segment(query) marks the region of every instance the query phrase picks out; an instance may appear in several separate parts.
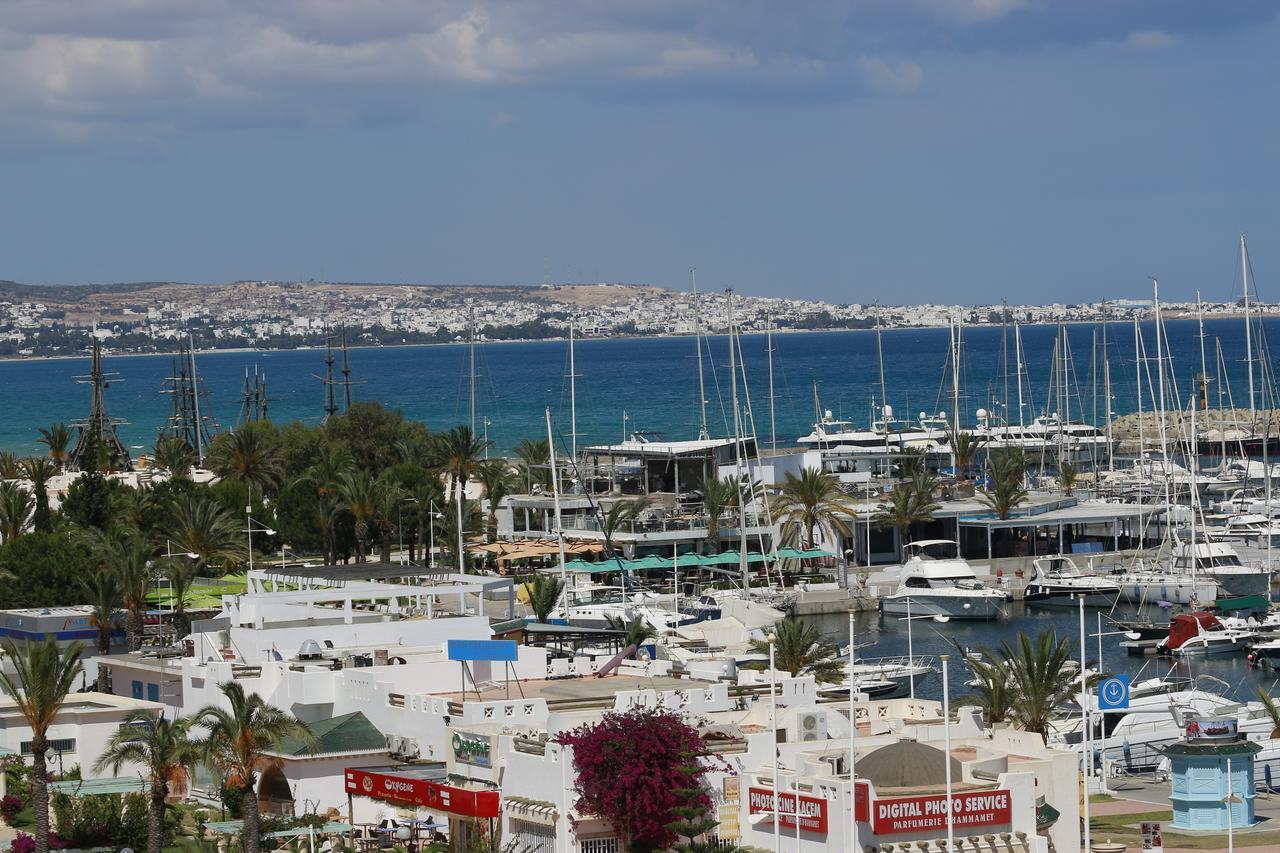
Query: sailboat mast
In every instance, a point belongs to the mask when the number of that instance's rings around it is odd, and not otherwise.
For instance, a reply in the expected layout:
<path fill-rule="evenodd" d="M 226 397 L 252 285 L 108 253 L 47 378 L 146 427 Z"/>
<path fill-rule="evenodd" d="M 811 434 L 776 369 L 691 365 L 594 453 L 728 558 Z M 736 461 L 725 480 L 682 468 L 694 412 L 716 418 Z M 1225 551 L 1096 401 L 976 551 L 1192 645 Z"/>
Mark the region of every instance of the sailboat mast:
<path fill-rule="evenodd" d="M 691 280 L 694 314 L 694 331 L 697 366 L 700 417 L 699 438 L 704 439 L 709 438 L 706 409 L 707 402 L 704 377 L 700 304 L 696 281 L 696 268 L 691 268 Z"/>
<path fill-rule="evenodd" d="M 197 377 L 193 338 L 189 332 L 188 338 L 191 374 L 191 394 L 194 410 L 194 426 L 196 458 L 197 466 L 203 461 L 202 426 L 199 404 L 199 389 L 197 385 Z"/>
<path fill-rule="evenodd" d="M 474 436 L 476 425 L 476 382 L 475 333 L 474 305 L 468 305 L 469 346 L 469 424 L 472 435 Z"/>
<path fill-rule="evenodd" d="M 773 346 L 772 341 L 773 325 L 771 320 L 767 328 L 768 376 L 770 422 L 770 440 L 771 452 L 776 454 L 776 422 L 775 399 L 773 363 Z"/>
<path fill-rule="evenodd" d="M 351 382 L 350 378 L 351 370 L 349 361 L 347 334 L 344 324 L 341 329 L 341 336 L 342 356 L 343 364 L 341 372 L 343 376 L 344 398 L 344 411 L 350 410 L 351 405 Z"/>
<path fill-rule="evenodd" d="M 574 327 L 571 322 L 569 329 L 569 362 L 571 429 L 571 458 L 576 461 L 577 457 L 576 401 L 576 378 L 574 344 Z"/>
<path fill-rule="evenodd" d="M 1107 449 L 1108 471 L 1114 470 L 1114 453 L 1112 411 L 1112 397 L 1107 336 L 1108 326 L 1108 317 L 1105 299 L 1103 303 L 1102 344 L 1102 362 L 1104 385 L 1105 434 L 1107 443 Z"/>
<path fill-rule="evenodd" d="M 885 376 L 884 365 L 881 330 L 881 314 L 877 304 L 876 311 L 876 341 L 878 362 L 879 380 L 882 407 L 888 405 Z M 886 433 L 888 430 L 888 418 L 887 414 L 883 414 L 886 424 Z"/>
<path fill-rule="evenodd" d="M 1134 320 L 1135 381 L 1137 425 L 1138 429 L 1138 453 L 1139 467 L 1141 467 L 1145 446 L 1145 441 L 1143 425 L 1143 402 L 1142 379 L 1143 366 L 1142 353 L 1142 343 L 1139 318 L 1135 315 Z"/>
<path fill-rule="evenodd" d="M 1019 432 L 1020 438 L 1024 438 L 1023 434 L 1025 430 L 1023 391 L 1023 353 L 1020 332 L 1020 323 L 1014 322 L 1016 377 Z"/>
<path fill-rule="evenodd" d="M 568 591 L 566 561 L 558 480 L 556 465 L 555 442 L 552 427 L 550 407 L 545 407 L 545 415 L 549 453 L 549 461 L 552 483 L 555 523 L 559 562 L 559 570 L 562 587 L 562 612 L 565 619 L 569 619 Z"/>
<path fill-rule="evenodd" d="M 958 463 L 955 446 L 960 432 L 959 390 L 960 330 L 959 319 L 952 321 L 952 410 L 951 465 L 954 470 Z"/>
<path fill-rule="evenodd" d="M 1243 289 L 1243 300 L 1245 327 L 1246 357 L 1248 385 L 1248 393 L 1251 418 L 1256 415 L 1256 403 L 1253 366 L 1254 362 L 1252 339 L 1248 269 L 1248 257 L 1245 234 L 1240 235 L 1240 247 Z"/>
<path fill-rule="evenodd" d="M 733 412 L 733 429 L 735 480 L 737 484 L 739 519 L 738 523 L 740 536 L 739 565 L 745 597 L 750 600 L 750 582 L 748 577 L 746 543 L 746 503 L 742 486 L 742 431 L 738 405 L 736 345 L 736 331 L 733 306 L 733 290 L 726 289 L 727 304 L 728 336 L 730 355 L 731 402 Z"/>

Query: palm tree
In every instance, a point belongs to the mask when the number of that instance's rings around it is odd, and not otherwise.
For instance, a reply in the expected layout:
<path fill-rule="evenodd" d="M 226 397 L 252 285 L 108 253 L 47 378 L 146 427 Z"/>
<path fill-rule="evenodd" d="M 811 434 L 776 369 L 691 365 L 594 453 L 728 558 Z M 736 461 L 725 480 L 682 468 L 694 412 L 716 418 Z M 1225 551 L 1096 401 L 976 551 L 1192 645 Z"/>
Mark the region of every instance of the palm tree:
<path fill-rule="evenodd" d="M 935 513 L 942 506 L 932 500 L 931 496 L 922 495 L 909 484 L 900 484 L 888 495 L 888 501 L 879 507 L 873 517 L 873 522 L 881 529 L 897 529 L 900 543 L 905 545 L 909 540 L 911 528 L 917 524 L 932 521 Z"/>
<path fill-rule="evenodd" d="M 837 477 L 817 469 L 803 468 L 799 477 L 789 472 L 775 504 L 775 520 L 780 522 L 782 538 L 790 539 L 803 530 L 805 548 L 815 547 L 815 533 L 819 528 L 826 529 L 836 539 L 850 534 L 850 519 L 856 517 L 857 509 L 849 497 L 840 489 Z"/>
<path fill-rule="evenodd" d="M 16 480 L 22 477 L 21 463 L 16 455 L 9 451 L 0 451 L 0 479 L 7 480 Z"/>
<path fill-rule="evenodd" d="M 898 458 L 898 472 L 900 477 L 904 479 L 911 479 L 918 472 L 925 469 L 925 453 L 923 449 L 910 448 L 902 450 Z"/>
<path fill-rule="evenodd" d="M 154 586 L 150 565 L 151 549 L 144 541 L 142 536 L 135 532 L 117 541 L 109 541 L 101 552 L 109 562 L 109 566 L 116 579 L 122 603 L 126 611 L 126 642 L 130 651 L 136 651 L 141 648 L 147 607 L 147 596 Z M 98 537 L 105 540 L 109 537 Z"/>
<path fill-rule="evenodd" d="M 462 527 L 459 531 L 457 514 L 447 511 L 439 513 L 435 519 L 435 545 L 445 551 L 445 560 L 461 567 L 463 563 L 459 556 L 459 546 L 465 549 L 465 540 L 476 535 L 482 531 L 484 524 L 484 517 L 476 501 L 467 500 L 463 502 L 461 509 Z"/>
<path fill-rule="evenodd" d="M 337 521 L 343 510 L 343 505 L 339 498 L 331 492 L 327 492 L 318 497 L 317 502 L 313 510 L 312 520 L 319 531 L 324 545 L 325 565 L 337 564 Z"/>
<path fill-rule="evenodd" d="M 242 684 L 232 681 L 220 685 L 227 708 L 210 704 L 196 713 L 193 723 L 207 730 L 207 737 L 196 745 L 205 762 L 220 773 L 227 783 L 240 785 L 243 795 L 241 813 L 243 823 L 241 844 L 244 853 L 261 853 L 258 798 L 255 785 L 257 768 L 268 756 L 269 751 L 281 749 L 286 740 L 299 741 L 308 752 L 313 752 L 319 741 L 309 727 L 292 715 L 268 704 L 257 693 L 246 696 Z"/>
<path fill-rule="evenodd" d="M 68 459 L 73 437 L 72 429 L 64 422 L 54 422 L 48 428 L 39 428 L 40 438 L 36 440 L 48 448 L 48 456 L 60 469 L 64 468 Z"/>
<path fill-rule="evenodd" d="M 1078 480 L 1080 472 L 1078 468 L 1075 464 L 1068 462 L 1062 462 L 1059 466 L 1059 479 L 1066 495 L 1071 496 Z"/>
<path fill-rule="evenodd" d="M 993 474 L 991 487 L 978 495 L 979 500 L 988 506 L 1001 520 L 1008 519 L 1013 510 L 1026 501 L 1029 495 L 1023 485 L 1025 473 L 1025 455 L 1019 450 L 1005 452 L 992 457 Z"/>
<path fill-rule="evenodd" d="M 388 564 L 391 560 L 392 527 L 402 522 L 401 503 L 407 495 L 406 491 L 393 480 L 384 477 L 375 481 L 375 508 L 374 519 L 378 529 L 381 561 Z"/>
<path fill-rule="evenodd" d="M 602 518 L 601 525 L 606 547 L 610 553 L 617 553 L 614 544 L 614 537 L 619 528 L 626 522 L 633 521 L 646 509 L 650 506 L 651 500 L 647 497 L 640 497 L 632 499 L 620 500 L 611 505 Z"/>
<path fill-rule="evenodd" d="M 196 743 L 191 737 L 192 719 L 180 717 L 172 721 L 144 710 L 135 710 L 129 714 L 108 741 L 102 754 L 94 764 L 95 773 L 107 770 L 116 775 L 124 764 L 145 766 L 150 788 L 147 853 L 160 853 L 164 844 L 165 830 L 164 825 L 170 781 L 180 773 L 196 764 L 201 756 Z"/>
<path fill-rule="evenodd" d="M 439 479 L 433 477 L 418 484 L 413 490 L 410 511 L 412 534 L 409 538 L 410 558 L 413 562 L 415 541 L 423 546 L 424 562 L 430 562 L 430 555 L 425 550 L 429 542 L 434 539 L 434 532 L 439 527 L 434 523 L 444 501 L 443 486 Z"/>
<path fill-rule="evenodd" d="M 957 480 L 964 481 L 968 479 L 968 474 L 973 465 L 982 442 L 981 438 L 973 433 L 963 430 L 957 433 L 951 433 L 949 437 L 955 461 Z"/>
<path fill-rule="evenodd" d="M 962 700 L 979 708 L 982 712 L 986 721 L 989 725 L 1006 721 L 1011 713 L 1015 700 L 1014 686 L 1011 682 L 1010 668 L 1002 660 L 994 660 L 985 655 L 978 659 L 972 659 L 968 661 L 975 678 L 974 692 Z"/>
<path fill-rule="evenodd" d="M 555 608 L 559 604 L 563 590 L 563 584 L 560 579 L 550 575 L 536 574 L 531 582 L 526 585 L 530 608 L 534 614 L 537 622 L 546 623 L 550 614 Z"/>
<path fill-rule="evenodd" d="M 173 542 L 174 550 L 195 554 L 198 567 L 203 571 L 213 568 L 229 570 L 247 558 L 247 538 L 234 517 L 224 506 L 206 495 L 198 493 L 179 497 L 172 503 L 170 513 L 171 525 L 165 537 Z"/>
<path fill-rule="evenodd" d="M 80 580 L 92 608 L 90 623 L 97 629 L 97 651 L 99 655 L 111 654 L 111 636 L 114 625 L 115 615 L 122 602 L 121 589 L 117 575 L 113 571 L 100 569 Z"/>
<path fill-rule="evenodd" d="M 1078 672 L 1070 665 L 1074 662 L 1072 641 L 1066 637 L 1059 638 L 1055 630 L 1050 629 L 1040 633 L 1034 641 L 1024 634 L 1018 635 L 1016 643 L 1002 642 L 999 658 L 984 653 L 984 658 L 991 666 L 1006 666 L 1009 671 L 1009 681 L 1014 697 L 1009 717 L 1022 729 L 1047 736 L 1050 721 L 1059 707 L 1074 696 L 1080 685 Z M 1096 674 L 1088 679 L 1087 684 L 1095 682 L 1100 677 Z"/>
<path fill-rule="evenodd" d="M 365 562 L 370 542 L 370 522 L 374 517 L 377 510 L 378 498 L 378 484 L 366 469 L 343 474 L 338 482 L 336 491 L 345 508 L 355 520 L 355 534 L 357 542 L 357 562 Z"/>
<path fill-rule="evenodd" d="M 278 446 L 273 434 L 268 433 L 269 425 L 256 423 L 243 425 L 239 428 L 218 438 L 211 447 L 208 461 L 211 469 L 224 478 L 243 483 L 248 487 L 251 501 L 255 486 L 263 496 L 279 485 L 283 478 L 283 469 Z"/>
<path fill-rule="evenodd" d="M 195 453 L 186 441 L 175 436 L 170 436 L 158 439 L 154 447 L 153 460 L 155 465 L 169 474 L 172 479 L 185 479 L 189 477 L 191 470 L 195 463 Z"/>
<path fill-rule="evenodd" d="M 609 629 L 623 633 L 622 645 L 624 649 L 630 648 L 634 649 L 627 657 L 634 658 L 645 641 L 656 637 L 654 630 L 644 621 L 643 617 L 637 615 L 628 621 L 621 617 L 606 615 L 606 619 Z"/>
<path fill-rule="evenodd" d="M 468 426 L 460 425 L 436 436 L 435 451 L 443 469 L 451 479 L 450 499 L 456 501 L 455 507 L 457 542 L 458 572 L 465 572 L 465 544 L 462 538 L 466 527 L 462 517 L 464 511 L 465 487 L 469 478 L 478 471 L 483 462 L 482 456 L 488 443 L 476 438 Z"/>
<path fill-rule="evenodd" d="M 11 639 L 0 640 L 0 648 L 14 671 L 13 675 L 0 668 L 0 687 L 14 699 L 18 711 L 31 731 L 32 773 L 30 779 L 36 853 L 46 853 L 49 849 L 49 814 L 47 752 L 49 748 L 48 731 L 83 669 L 81 661 L 83 646 L 78 641 L 71 644 L 63 651 L 51 635 L 35 644 L 28 639 L 21 648 Z"/>
<path fill-rule="evenodd" d="M 1277 704 L 1276 700 L 1269 696 L 1265 688 L 1259 687 L 1257 690 L 1257 695 L 1272 723 L 1273 727 L 1269 737 L 1274 740 L 1280 737 L 1280 705 Z"/>
<path fill-rule="evenodd" d="M 166 561 L 168 579 L 171 591 L 172 624 L 176 639 L 180 641 L 190 632 L 190 623 L 186 615 L 185 608 L 193 584 L 198 575 L 198 565 L 187 557 L 175 557 Z"/>
<path fill-rule="evenodd" d="M 9 480 L 0 482 L 0 540 L 7 542 L 22 535 L 31 517 L 33 505 L 32 495 L 28 490 Z"/>
<path fill-rule="evenodd" d="M 549 488 L 551 484 L 551 475 L 549 463 L 550 454 L 548 439 L 531 440 L 526 438 L 520 441 L 513 450 L 520 463 L 520 467 L 526 482 L 526 489 L 531 492 L 534 484 Z"/>
<path fill-rule="evenodd" d="M 787 618 L 776 624 L 773 630 L 775 636 L 774 651 L 775 665 L 778 670 L 787 672 L 790 676 L 811 675 L 819 682 L 833 682 L 841 680 L 844 675 L 844 663 L 833 658 L 838 653 L 835 645 L 823 639 L 815 624 L 807 620 Z M 757 652 L 768 653 L 769 643 L 763 640 L 751 640 Z"/>
<path fill-rule="evenodd" d="M 506 460 L 496 459 L 488 462 L 480 467 L 477 476 L 483 486 L 488 506 L 487 538 L 490 543 L 497 540 L 497 512 L 502 501 L 511 494 L 516 487 L 515 477 Z"/>
<path fill-rule="evenodd" d="M 303 474 L 301 479 L 312 486 L 318 496 L 323 496 L 337 489 L 344 475 L 350 472 L 354 467 L 354 461 L 349 451 L 342 447 L 331 447 L 321 456 Z"/>
<path fill-rule="evenodd" d="M 37 532 L 48 532 L 52 527 L 52 520 L 48 498 L 48 481 L 58 473 L 56 465 L 45 457 L 32 457 L 22 461 L 22 471 L 25 478 L 31 482 L 34 501 L 34 509 L 32 517 L 32 527 Z"/>
<path fill-rule="evenodd" d="M 720 522 L 726 511 L 738 505 L 739 493 L 739 483 L 732 477 L 708 479 L 703 485 L 704 499 L 703 497 L 704 511 L 707 517 L 708 542 L 712 551 L 720 552 Z"/>

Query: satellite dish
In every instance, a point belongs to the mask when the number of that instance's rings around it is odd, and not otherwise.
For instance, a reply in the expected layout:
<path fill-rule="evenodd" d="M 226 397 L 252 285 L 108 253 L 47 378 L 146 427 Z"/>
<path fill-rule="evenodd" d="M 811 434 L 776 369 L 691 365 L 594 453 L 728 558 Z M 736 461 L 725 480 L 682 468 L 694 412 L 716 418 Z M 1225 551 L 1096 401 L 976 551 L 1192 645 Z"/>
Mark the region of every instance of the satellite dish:
<path fill-rule="evenodd" d="M 824 410 L 824 418 L 828 420 L 833 419 L 833 414 L 832 410 Z"/>
<path fill-rule="evenodd" d="M 893 418 L 893 409 L 891 405 L 887 404 L 883 406 L 882 411 L 883 417 L 887 420 Z"/>
<path fill-rule="evenodd" d="M 977 419 L 985 421 L 989 416 L 989 412 L 984 408 L 979 408 L 976 413 Z"/>

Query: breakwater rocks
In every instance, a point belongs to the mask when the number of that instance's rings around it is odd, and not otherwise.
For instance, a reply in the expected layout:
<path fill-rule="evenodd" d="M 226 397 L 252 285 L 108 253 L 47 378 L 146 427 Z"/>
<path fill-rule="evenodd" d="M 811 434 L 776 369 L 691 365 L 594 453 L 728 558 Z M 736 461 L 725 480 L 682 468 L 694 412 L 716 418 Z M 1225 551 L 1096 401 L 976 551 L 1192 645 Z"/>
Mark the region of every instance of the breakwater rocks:
<path fill-rule="evenodd" d="M 1265 435 L 1280 436 L 1280 410 L 1259 410 L 1255 412 L 1238 408 L 1199 410 L 1195 412 L 1196 432 L 1201 443 L 1225 440 L 1229 442 Z M 1116 417 L 1113 421 L 1112 432 L 1121 452 L 1137 452 L 1140 438 L 1145 447 L 1159 446 L 1162 420 L 1164 437 L 1170 445 L 1185 443 L 1191 435 L 1191 413 L 1186 410 L 1164 412 L 1162 417 L 1155 412 L 1131 413 Z"/>

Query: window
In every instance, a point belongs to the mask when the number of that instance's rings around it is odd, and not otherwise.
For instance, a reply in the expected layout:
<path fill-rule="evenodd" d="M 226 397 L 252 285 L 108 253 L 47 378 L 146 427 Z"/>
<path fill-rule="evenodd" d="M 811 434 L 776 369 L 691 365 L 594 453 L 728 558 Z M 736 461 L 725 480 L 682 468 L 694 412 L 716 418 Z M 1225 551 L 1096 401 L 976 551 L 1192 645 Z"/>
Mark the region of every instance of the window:
<path fill-rule="evenodd" d="M 616 838 L 609 837 L 605 838 L 582 839 L 579 843 L 581 853 L 619 853 L 620 848 Z"/>
<path fill-rule="evenodd" d="M 134 680 L 131 685 L 132 689 L 132 698 L 141 700 L 144 694 L 143 691 L 143 683 L 138 680 Z"/>
<path fill-rule="evenodd" d="M 555 845 L 555 831 L 553 827 L 514 818 L 512 822 L 512 831 L 515 841 L 514 848 L 525 853 L 554 853 Z"/>
<path fill-rule="evenodd" d="M 155 702 L 159 702 L 160 700 L 159 685 L 154 683 L 148 683 L 146 686 L 147 700 Z"/>
<path fill-rule="evenodd" d="M 57 738 L 48 740 L 48 753 L 57 753 L 74 752 L 76 749 L 76 738 Z M 31 755 L 32 741 L 22 741 L 20 745 L 20 750 L 23 755 Z"/>

